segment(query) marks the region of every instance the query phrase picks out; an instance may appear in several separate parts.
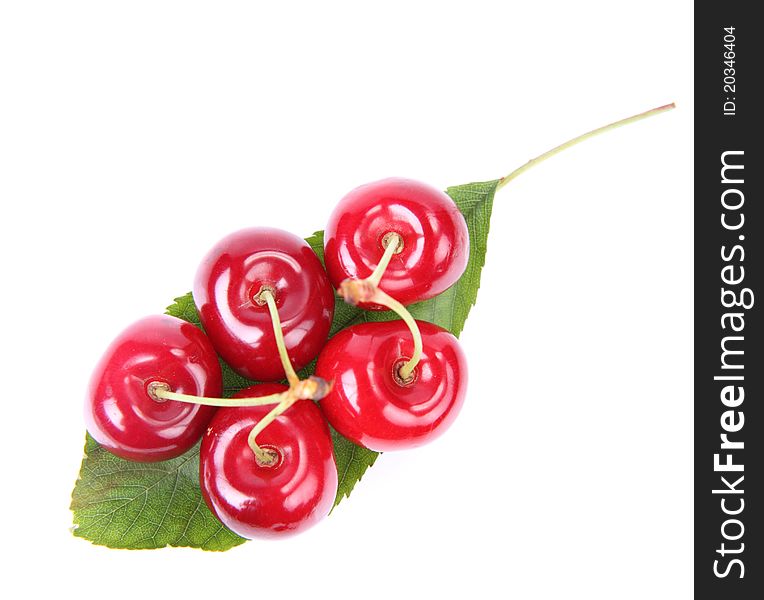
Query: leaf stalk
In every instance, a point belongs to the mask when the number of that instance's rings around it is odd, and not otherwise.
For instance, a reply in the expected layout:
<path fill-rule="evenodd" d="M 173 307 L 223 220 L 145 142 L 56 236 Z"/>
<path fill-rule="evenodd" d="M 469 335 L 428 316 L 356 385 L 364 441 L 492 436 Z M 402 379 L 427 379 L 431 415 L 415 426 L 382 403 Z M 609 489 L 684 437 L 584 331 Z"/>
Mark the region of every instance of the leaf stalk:
<path fill-rule="evenodd" d="M 497 191 L 514 179 L 526 171 L 565 150 L 582 142 L 606 132 L 668 111 L 677 107 L 673 101 L 672 103 L 652 109 L 642 113 L 620 120 L 590 131 L 565 142 L 538 156 L 532 159 L 506 176 L 502 178 L 496 187 Z"/>

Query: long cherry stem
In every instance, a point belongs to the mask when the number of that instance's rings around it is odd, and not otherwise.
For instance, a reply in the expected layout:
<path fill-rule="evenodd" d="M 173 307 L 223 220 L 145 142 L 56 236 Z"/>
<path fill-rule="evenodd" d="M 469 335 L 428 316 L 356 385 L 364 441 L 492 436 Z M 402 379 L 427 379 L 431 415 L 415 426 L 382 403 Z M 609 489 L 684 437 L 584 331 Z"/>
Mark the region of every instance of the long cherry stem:
<path fill-rule="evenodd" d="M 296 401 L 301 397 L 297 389 L 302 383 L 295 371 L 288 354 L 285 342 L 277 305 L 272 290 L 264 287 L 258 294 L 256 300 L 261 303 L 265 301 L 269 310 L 274 335 L 279 355 L 290 389 L 283 393 L 277 405 L 264 417 L 257 422 L 248 435 L 248 443 L 254 454 L 258 463 L 263 466 L 271 466 L 277 459 L 277 455 L 269 450 L 261 448 L 256 441 L 256 437 L 261 432 Z"/>
<path fill-rule="evenodd" d="M 187 403 L 219 407 L 243 407 L 269 405 L 274 405 L 279 403 L 283 400 L 284 392 L 255 398 L 222 398 L 202 397 L 172 392 L 167 385 L 166 387 L 157 387 L 153 390 L 153 394 L 158 398 L 162 400 L 170 400 Z"/>
<path fill-rule="evenodd" d="M 423 346 L 421 333 L 415 320 L 405 306 L 378 287 L 393 255 L 403 242 L 397 233 L 391 232 L 385 236 L 387 244 L 382 258 L 371 275 L 364 279 L 348 279 L 342 282 L 337 291 L 349 304 L 372 303 L 383 306 L 393 311 L 406 323 L 413 337 L 414 349 L 412 356 L 398 371 L 398 376 L 404 381 L 408 381 L 421 358 Z"/>
<path fill-rule="evenodd" d="M 572 139 L 532 159 L 506 176 L 501 179 L 496 189 L 500 189 L 524 172 L 557 154 L 584 141 L 603 133 L 650 117 L 670 110 L 676 108 L 675 103 L 671 103 L 615 122 L 593 130 Z"/>
<path fill-rule="evenodd" d="M 414 343 L 414 350 L 412 356 L 404 365 L 400 367 L 398 374 L 403 381 L 407 381 L 411 376 L 415 368 L 421 359 L 423 347 L 423 342 L 420 330 L 415 320 L 409 311 L 399 302 L 379 288 L 377 288 L 370 301 L 384 306 L 395 312 L 407 325 L 412 335 Z"/>
<path fill-rule="evenodd" d="M 270 405 L 278 405 L 286 399 L 296 395 L 296 399 L 305 399 L 320 400 L 331 390 L 331 384 L 318 377 L 312 376 L 305 380 L 300 380 L 286 391 L 265 396 L 250 398 L 229 398 L 203 397 L 173 392 L 167 383 L 160 381 L 151 382 L 147 387 L 147 391 L 150 397 L 158 401 L 165 401 L 169 400 L 193 404 L 218 407 L 244 407 Z"/>
<path fill-rule="evenodd" d="M 265 289 L 260 292 L 259 297 L 267 303 L 271 317 L 273 330 L 280 358 L 288 381 L 291 387 L 296 385 L 300 380 L 294 369 L 288 354 L 283 336 L 283 332 L 274 296 L 269 289 Z"/>

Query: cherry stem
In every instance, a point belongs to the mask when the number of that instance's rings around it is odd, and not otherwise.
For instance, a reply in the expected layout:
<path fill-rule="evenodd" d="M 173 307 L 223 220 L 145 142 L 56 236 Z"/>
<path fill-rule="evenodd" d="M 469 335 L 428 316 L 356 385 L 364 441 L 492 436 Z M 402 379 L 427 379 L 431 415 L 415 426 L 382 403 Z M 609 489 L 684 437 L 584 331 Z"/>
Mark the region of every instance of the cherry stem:
<path fill-rule="evenodd" d="M 421 333 L 415 319 L 402 304 L 378 287 L 393 255 L 403 242 L 400 235 L 394 232 L 386 234 L 383 243 L 386 243 L 384 255 L 371 275 L 364 279 L 347 279 L 342 282 L 337 290 L 339 295 L 348 303 L 354 305 L 361 303 L 374 303 L 385 307 L 396 313 L 407 325 L 412 335 L 414 343 L 414 351 L 411 358 L 400 368 L 397 374 L 403 382 L 407 382 L 421 359 L 423 344 Z"/>
<path fill-rule="evenodd" d="M 386 270 L 393 255 L 396 251 L 402 241 L 400 235 L 394 233 L 392 234 L 386 234 L 390 237 L 386 236 L 388 240 L 383 256 L 373 272 L 366 280 L 374 286 L 378 286 Z"/>
<path fill-rule="evenodd" d="M 219 407 L 244 407 L 270 405 L 277 405 L 295 394 L 297 399 L 306 399 L 319 400 L 326 396 L 331 389 L 331 384 L 318 377 L 312 376 L 305 380 L 299 381 L 287 391 L 259 397 L 247 398 L 227 398 L 203 397 L 173 392 L 167 383 L 160 381 L 151 382 L 147 387 L 147 391 L 150 397 L 157 401 L 171 400 L 186 403 Z"/>
<path fill-rule="evenodd" d="M 371 297 L 370 301 L 377 304 L 384 306 L 395 312 L 407 325 L 412 335 L 414 344 L 414 350 L 412 356 L 404 365 L 400 367 L 398 374 L 404 382 L 408 380 L 421 359 L 423 344 L 421 333 L 416 321 L 408 310 L 399 302 L 378 287 Z"/>
<path fill-rule="evenodd" d="M 506 176 L 501 179 L 497 186 L 497 190 L 501 188 L 521 174 L 551 157 L 569 148 L 598 135 L 606 132 L 676 108 L 675 103 L 671 103 L 630 117 L 620 120 L 588 132 L 572 139 L 532 159 Z"/>
<path fill-rule="evenodd" d="M 153 395 L 162 400 L 170 400 L 187 403 L 219 407 L 240 407 L 257 406 L 277 404 L 282 401 L 285 392 L 254 398 L 220 398 L 202 397 L 172 392 L 165 383 L 163 387 L 158 386 L 153 389 Z"/>
<path fill-rule="evenodd" d="M 277 455 L 271 451 L 264 449 L 257 444 L 255 437 L 298 400 L 303 399 L 320 399 L 326 396 L 331 390 L 331 384 L 320 378 L 312 376 L 305 380 L 299 380 L 286 391 L 280 394 L 281 400 L 268 414 L 255 424 L 248 436 L 248 443 L 256 457 L 256 461 L 262 466 L 272 466 L 277 459 Z"/>
<path fill-rule="evenodd" d="M 254 425 L 248 436 L 248 443 L 254 454 L 258 463 L 262 466 L 270 466 L 277 460 L 277 456 L 257 444 L 256 437 L 260 433 L 292 404 L 286 397 L 264 417 Z"/>
<path fill-rule="evenodd" d="M 288 355 L 283 335 L 283 332 L 274 296 L 270 289 L 266 288 L 259 292 L 258 297 L 267 303 L 269 310 L 274 334 L 280 358 L 288 381 L 291 387 L 296 385 L 300 380 L 293 367 Z"/>

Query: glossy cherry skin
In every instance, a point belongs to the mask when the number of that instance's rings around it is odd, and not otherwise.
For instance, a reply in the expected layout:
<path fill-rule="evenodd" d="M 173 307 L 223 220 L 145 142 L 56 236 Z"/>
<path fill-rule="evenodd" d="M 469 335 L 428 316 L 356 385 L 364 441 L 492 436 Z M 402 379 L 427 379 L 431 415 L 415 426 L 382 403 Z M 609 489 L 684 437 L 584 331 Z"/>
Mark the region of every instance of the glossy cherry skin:
<path fill-rule="evenodd" d="M 273 289 L 288 353 L 295 369 L 299 370 L 316 357 L 327 338 L 334 312 L 334 294 L 326 274 L 316 254 L 304 240 L 290 233 L 273 228 L 257 227 L 238 231 L 224 238 L 205 257 L 196 274 L 193 295 L 203 326 L 219 354 L 239 374 L 258 381 L 274 381 L 284 379 L 285 375 L 278 353 L 268 306 L 255 302 L 255 296 L 265 287 Z"/>
<path fill-rule="evenodd" d="M 423 354 L 410 383 L 401 382 L 396 370 L 412 355 L 413 343 L 410 333 L 402 320 L 358 324 L 342 330 L 328 342 L 318 359 L 315 374 L 333 382 L 332 392 L 320 401 L 320 406 L 330 424 L 341 434 L 357 444 L 376 451 L 387 451 L 412 448 L 425 444 L 442 434 L 455 419 L 464 401 L 467 383 L 467 368 L 466 359 L 455 337 L 447 331 L 433 324 L 417 321 L 423 337 Z"/>
<path fill-rule="evenodd" d="M 138 321 L 127 328 L 112 342 L 98 363 L 90 380 L 85 403 L 85 418 L 88 431 L 99 444 L 114 454 L 133 461 L 150 462 L 165 460 L 181 455 L 198 441 L 216 409 L 211 407 L 172 401 L 156 401 L 147 394 L 147 386 L 154 381 L 167 383 L 174 392 L 202 396 L 219 397 L 223 388 L 220 364 L 211 343 L 199 328 L 183 320 L 168 315 L 153 315 Z"/>
<path fill-rule="evenodd" d="M 333 506 L 337 491 L 338 479 L 330 431 L 318 407 L 311 400 L 299 400 L 263 430 L 257 437 L 259 446 L 276 451 L 279 457 L 274 466 L 259 466 L 248 443 L 249 431 L 274 407 L 221 408 L 214 417 L 202 441 L 200 456 L 200 482 L 203 495 L 209 507 L 223 524 L 240 536 L 251 539 L 284 537 L 304 531 L 325 517 Z M 285 385 L 270 383 L 253 386 L 237 393 L 235 397 L 257 397 L 287 390 Z"/>
<path fill-rule="evenodd" d="M 346 278 L 366 278 L 373 272 L 384 253 L 383 240 L 388 233 L 397 233 L 403 241 L 403 250 L 393 256 L 380 282 L 380 288 L 405 305 L 434 297 L 453 285 L 465 270 L 469 255 L 469 234 L 463 215 L 449 196 L 436 188 L 413 180 L 390 178 L 363 185 L 353 190 L 341 200 L 332 213 L 324 233 L 326 269 L 335 288 Z M 362 308 L 373 309 L 384 308 L 373 304 L 362 304 Z"/>

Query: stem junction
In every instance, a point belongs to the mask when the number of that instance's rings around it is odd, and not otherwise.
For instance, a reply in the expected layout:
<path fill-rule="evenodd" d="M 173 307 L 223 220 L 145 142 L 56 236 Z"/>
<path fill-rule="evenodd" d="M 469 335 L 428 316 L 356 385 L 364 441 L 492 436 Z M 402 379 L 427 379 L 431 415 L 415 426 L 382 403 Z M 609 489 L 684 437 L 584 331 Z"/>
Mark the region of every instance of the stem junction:
<path fill-rule="evenodd" d="M 256 398 L 217 398 L 201 397 L 173 392 L 168 383 L 161 381 L 153 381 L 145 388 L 150 397 L 156 401 L 161 402 L 168 400 L 218 407 L 240 407 L 273 405 L 272 409 L 253 427 L 248 436 L 248 443 L 259 466 L 272 466 L 278 461 L 278 455 L 275 451 L 259 446 L 256 441 L 256 436 L 298 400 L 321 400 L 331 391 L 331 384 L 320 377 L 311 376 L 304 380 L 299 378 L 289 358 L 273 290 L 264 286 L 253 299 L 259 305 L 268 305 L 278 352 L 289 386 L 286 391 Z"/>
<path fill-rule="evenodd" d="M 391 258 L 402 245 L 402 240 L 399 234 L 390 231 L 383 239 L 386 243 L 384 255 L 371 275 L 364 279 L 346 279 L 339 285 L 338 294 L 347 302 L 354 305 L 362 303 L 371 303 L 381 305 L 395 312 L 407 325 L 412 335 L 414 343 L 414 351 L 411 358 L 399 369 L 398 375 L 403 382 L 407 382 L 411 377 L 415 368 L 421 359 L 423 345 L 421 333 L 415 320 L 408 310 L 398 301 L 378 287 Z"/>

